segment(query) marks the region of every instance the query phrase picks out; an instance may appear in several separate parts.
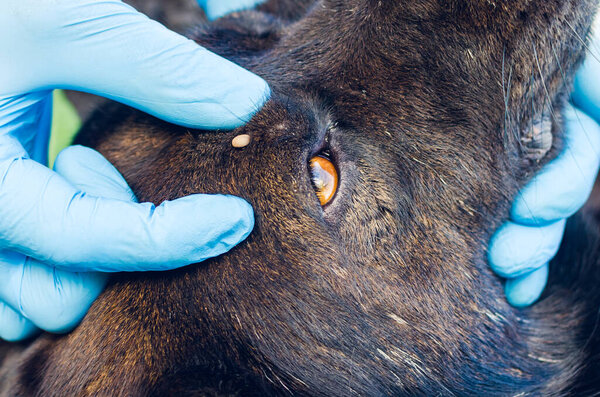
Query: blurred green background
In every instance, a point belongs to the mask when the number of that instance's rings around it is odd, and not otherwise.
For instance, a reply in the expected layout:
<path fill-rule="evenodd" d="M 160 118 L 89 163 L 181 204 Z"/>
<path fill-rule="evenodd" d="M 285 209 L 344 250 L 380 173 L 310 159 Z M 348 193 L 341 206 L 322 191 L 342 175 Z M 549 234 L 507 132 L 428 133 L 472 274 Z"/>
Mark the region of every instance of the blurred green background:
<path fill-rule="evenodd" d="M 60 151 L 71 144 L 75 135 L 81 126 L 82 122 L 77 112 L 62 90 L 54 90 L 53 95 L 53 112 L 49 150 L 49 164 L 52 168 L 55 159 Z"/>

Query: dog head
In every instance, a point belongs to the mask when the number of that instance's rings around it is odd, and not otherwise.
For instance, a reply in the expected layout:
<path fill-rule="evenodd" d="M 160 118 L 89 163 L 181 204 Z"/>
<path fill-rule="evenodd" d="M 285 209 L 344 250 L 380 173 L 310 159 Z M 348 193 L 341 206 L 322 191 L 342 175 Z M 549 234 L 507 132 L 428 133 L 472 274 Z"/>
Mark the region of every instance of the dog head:
<path fill-rule="evenodd" d="M 327 395 L 469 394 L 544 393 L 564 391 L 585 360 L 577 335 L 564 330 L 576 321 L 576 313 L 547 313 L 545 319 L 513 309 L 505 302 L 500 282 L 486 265 L 486 246 L 493 231 L 500 225 L 519 186 L 560 149 L 561 111 L 573 72 L 581 59 L 596 2 L 588 0 L 322 1 L 314 2 L 269 2 L 263 8 L 281 11 L 285 19 L 260 11 L 239 12 L 195 31 L 197 42 L 264 77 L 274 95 L 246 126 L 230 132 L 188 131 L 120 106 L 98 114 L 85 128 L 79 141 L 99 149 L 122 172 L 140 200 L 158 203 L 193 193 L 225 193 L 243 197 L 255 207 L 256 226 L 249 239 L 227 254 L 180 271 L 163 274 L 124 275 L 116 278 L 75 332 L 61 339 L 45 338 L 27 360 L 28 390 L 100 393 L 228 392 Z M 243 133 L 251 138 L 247 147 L 233 148 L 232 139 Z"/>

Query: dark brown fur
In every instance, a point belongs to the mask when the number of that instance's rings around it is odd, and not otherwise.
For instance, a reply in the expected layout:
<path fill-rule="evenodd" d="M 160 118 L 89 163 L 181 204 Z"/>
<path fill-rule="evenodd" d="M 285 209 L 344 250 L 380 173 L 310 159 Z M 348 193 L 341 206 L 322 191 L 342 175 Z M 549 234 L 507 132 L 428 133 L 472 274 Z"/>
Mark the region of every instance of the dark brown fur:
<path fill-rule="evenodd" d="M 256 228 L 248 240 L 224 256 L 171 273 L 123 275 L 116 277 L 74 333 L 61 337 L 45 335 L 27 346 L 6 346 L 0 394 L 45 395 L 268 395 L 564 395 L 599 392 L 595 326 L 599 300 L 597 226 L 573 219 L 560 254 L 553 263 L 550 285 L 540 303 L 520 311 L 507 305 L 500 280 L 491 273 L 486 262 L 486 245 L 492 233 L 505 219 L 517 188 L 560 149 L 561 112 L 574 68 L 580 63 L 596 3 L 591 0 L 419 0 L 325 0 L 316 2 L 270 1 L 262 10 L 234 14 L 196 32 L 198 42 L 267 78 L 274 96 L 247 126 L 231 132 L 201 132 L 169 125 L 119 105 L 104 109 L 86 126 L 79 141 L 97 148 L 123 173 L 140 200 L 160 202 L 192 193 L 230 193 L 246 198 L 255 208 Z M 324 147 L 330 150 L 340 171 L 341 184 L 334 202 L 322 209 L 311 185 L 306 161 Z M 554 113 L 552 150 L 533 158 L 524 138 L 530 126 L 550 111 L 549 99 Z M 252 135 L 252 143 L 244 149 L 232 149 L 231 139 L 242 132 Z"/>

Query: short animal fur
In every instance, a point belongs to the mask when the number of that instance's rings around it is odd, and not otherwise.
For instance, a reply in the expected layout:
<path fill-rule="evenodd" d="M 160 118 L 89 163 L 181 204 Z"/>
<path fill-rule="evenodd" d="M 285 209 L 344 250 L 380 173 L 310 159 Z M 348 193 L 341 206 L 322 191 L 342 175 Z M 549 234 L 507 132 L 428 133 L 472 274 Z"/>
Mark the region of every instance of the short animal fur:
<path fill-rule="evenodd" d="M 228 193 L 246 198 L 255 208 L 256 226 L 248 240 L 219 258 L 170 273 L 119 275 L 93 306 L 81 325 L 68 336 L 44 335 L 24 346 L 0 345 L 0 395 L 244 395 L 308 395 L 313 396 L 388 395 L 588 395 L 599 392 L 597 320 L 600 294 L 598 225 L 580 215 L 570 222 L 561 251 L 551 266 L 551 280 L 541 301 L 523 311 L 510 307 L 503 296 L 502 281 L 489 271 L 485 250 L 491 234 L 504 222 L 517 189 L 543 164 L 560 151 L 561 117 L 574 70 L 581 61 L 597 2 L 593 0 L 365 0 L 271 1 L 257 10 L 237 13 L 195 31 L 196 41 L 264 77 L 274 91 L 270 102 L 244 127 L 226 132 L 189 131 L 116 104 L 96 114 L 83 130 L 79 142 L 96 148 L 118 167 L 141 200 L 158 203 L 193 193 Z M 311 185 L 307 160 L 324 148 L 330 151 L 340 172 L 341 184 L 334 202 L 322 209 Z M 233 149 L 231 139 L 242 132 L 252 135 L 252 143 L 244 149 Z"/>

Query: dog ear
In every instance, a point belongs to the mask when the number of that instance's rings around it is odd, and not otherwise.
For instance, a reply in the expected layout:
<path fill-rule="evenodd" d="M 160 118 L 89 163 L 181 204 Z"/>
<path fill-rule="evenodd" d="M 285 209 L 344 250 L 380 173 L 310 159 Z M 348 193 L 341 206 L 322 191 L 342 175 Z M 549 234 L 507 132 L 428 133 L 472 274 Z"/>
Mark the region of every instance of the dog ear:
<path fill-rule="evenodd" d="M 392 48 L 408 36 L 416 53 L 420 52 L 430 59 L 427 70 L 433 82 L 432 87 L 439 87 L 447 76 L 454 75 L 469 84 L 462 96 L 465 103 L 470 96 L 477 115 L 486 110 L 492 120 L 501 120 L 500 133 L 509 152 L 529 165 L 548 159 L 554 152 L 562 130 L 561 114 L 568 97 L 575 71 L 583 59 L 590 27 L 598 5 L 596 1 L 565 2 L 557 0 L 508 0 L 504 1 L 472 0 L 427 0 L 416 2 L 408 0 L 360 0 L 364 15 L 378 15 L 379 31 L 375 31 L 377 41 L 385 43 L 384 49 Z M 341 0 L 323 0 L 329 8 L 343 7 Z M 491 112 L 491 108 L 502 110 L 502 114 Z M 435 74 L 436 67 L 445 72 Z M 425 44 L 431 47 L 423 52 Z M 394 59 L 388 52 L 387 59 Z M 389 70 L 401 70 L 397 67 Z M 423 36 L 419 43 L 419 35 Z"/>
<path fill-rule="evenodd" d="M 591 23 L 598 4 L 593 1 L 583 1 L 566 5 L 560 2 L 529 0 L 515 3 L 515 10 L 509 13 L 512 23 L 505 25 L 496 23 L 500 40 L 496 46 L 501 69 L 499 73 L 505 109 L 503 128 L 505 143 L 512 141 L 512 148 L 518 148 L 519 157 L 527 163 L 535 163 L 546 160 L 555 153 L 560 141 L 563 129 L 562 110 L 568 100 L 574 74 L 584 58 L 587 45 L 585 39 L 589 36 Z"/>

